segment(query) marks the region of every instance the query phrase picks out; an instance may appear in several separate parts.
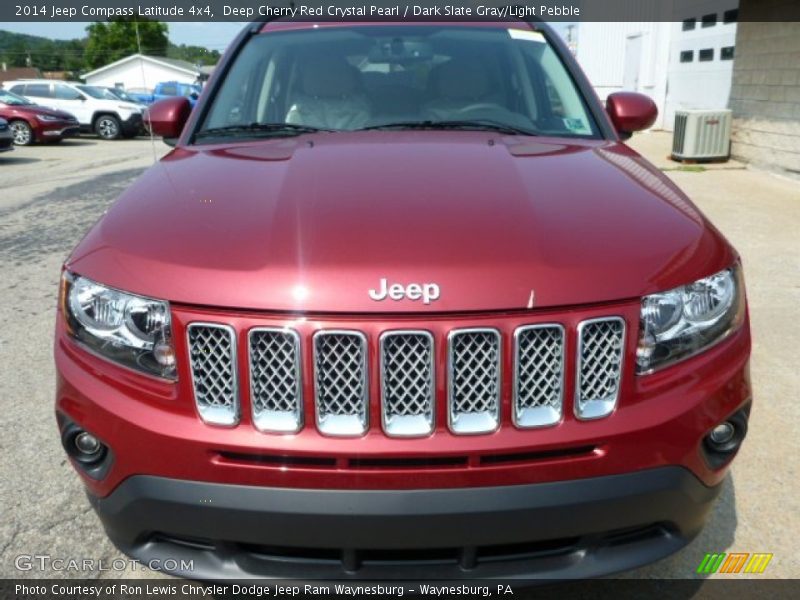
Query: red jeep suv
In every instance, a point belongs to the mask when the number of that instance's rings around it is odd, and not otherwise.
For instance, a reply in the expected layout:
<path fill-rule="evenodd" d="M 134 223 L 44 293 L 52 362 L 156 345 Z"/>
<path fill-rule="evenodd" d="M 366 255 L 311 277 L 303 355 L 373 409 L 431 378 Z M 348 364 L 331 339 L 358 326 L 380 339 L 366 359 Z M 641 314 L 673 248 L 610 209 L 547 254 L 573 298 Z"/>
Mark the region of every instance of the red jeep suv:
<path fill-rule="evenodd" d="M 135 559 L 181 565 L 171 571 L 187 577 L 367 578 L 590 577 L 635 567 L 677 551 L 700 531 L 746 432 L 751 396 L 748 368 L 750 336 L 741 266 L 736 251 L 670 180 L 622 142 L 653 123 L 657 111 L 648 97 L 614 93 L 603 108 L 565 46 L 546 25 L 534 23 L 309 23 L 274 21 L 249 24 L 231 46 L 193 112 L 186 98 L 165 99 L 150 109 L 151 127 L 175 148 L 125 192 L 73 251 L 64 268 L 55 340 L 58 375 L 56 410 L 62 441 L 111 540 Z"/>

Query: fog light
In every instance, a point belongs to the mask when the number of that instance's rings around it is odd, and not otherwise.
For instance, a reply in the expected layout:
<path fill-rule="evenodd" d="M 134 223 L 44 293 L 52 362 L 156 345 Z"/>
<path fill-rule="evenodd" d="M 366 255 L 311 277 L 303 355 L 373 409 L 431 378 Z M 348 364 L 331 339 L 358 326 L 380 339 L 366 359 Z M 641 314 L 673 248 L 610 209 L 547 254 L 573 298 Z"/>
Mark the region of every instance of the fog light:
<path fill-rule="evenodd" d="M 62 447 L 73 461 L 73 465 L 81 472 L 90 478 L 98 481 L 104 479 L 113 463 L 113 454 L 110 448 L 100 439 L 71 420 L 65 415 L 59 412 L 57 417 L 61 434 Z"/>
<path fill-rule="evenodd" d="M 103 462 L 108 453 L 107 448 L 97 437 L 75 425 L 73 425 L 62 432 L 62 442 L 65 449 L 72 458 L 88 468 L 92 468 Z"/>
<path fill-rule="evenodd" d="M 730 416 L 726 420 L 719 423 L 709 430 L 704 437 L 702 446 L 706 460 L 712 468 L 719 468 L 729 462 L 739 449 L 746 435 L 747 431 L 749 412 L 749 404 L 742 409 Z"/>
<path fill-rule="evenodd" d="M 77 450 L 88 457 L 96 454 L 101 450 L 102 446 L 98 439 L 89 433 L 84 431 L 76 436 L 75 435 L 74 444 Z"/>
<path fill-rule="evenodd" d="M 710 433 L 710 438 L 713 443 L 720 445 L 726 445 L 734 436 L 735 432 L 735 428 L 733 424 L 727 421 L 715 426 Z"/>

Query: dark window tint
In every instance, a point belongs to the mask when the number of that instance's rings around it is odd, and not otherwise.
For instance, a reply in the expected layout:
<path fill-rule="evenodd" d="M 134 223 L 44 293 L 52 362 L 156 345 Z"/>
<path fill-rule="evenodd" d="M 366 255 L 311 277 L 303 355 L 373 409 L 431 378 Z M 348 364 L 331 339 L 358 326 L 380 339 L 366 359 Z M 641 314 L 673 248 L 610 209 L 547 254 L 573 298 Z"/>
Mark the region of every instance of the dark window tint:
<path fill-rule="evenodd" d="M 698 54 L 698 61 L 703 62 L 713 61 L 714 57 L 714 49 L 701 49 Z"/>
<path fill-rule="evenodd" d="M 80 100 L 82 97 L 80 93 L 73 89 L 67 86 L 61 85 L 55 85 L 55 94 L 57 99 L 66 100 Z"/>
<path fill-rule="evenodd" d="M 723 17 L 723 22 L 727 24 L 728 23 L 734 23 L 738 21 L 738 9 L 732 9 L 724 12 Z"/>
<path fill-rule="evenodd" d="M 693 62 L 694 58 L 694 53 L 691 49 L 686 51 L 682 51 L 680 54 L 680 62 L 682 63 L 686 63 Z"/>
<path fill-rule="evenodd" d="M 705 15 L 702 18 L 702 28 L 712 27 L 716 25 L 717 21 L 717 16 L 715 12 L 711 14 Z"/>
<path fill-rule="evenodd" d="M 177 86 L 173 85 L 164 85 L 161 89 L 161 94 L 168 96 L 178 96 L 178 91 Z"/>
<path fill-rule="evenodd" d="M 51 89 L 49 84 L 26 84 L 25 89 L 24 95 L 27 96 L 41 98 L 53 98 L 52 94 Z"/>
<path fill-rule="evenodd" d="M 682 30 L 685 31 L 694 30 L 696 26 L 696 19 L 694 18 L 689 18 L 691 19 L 687 19 L 682 22 Z"/>
<path fill-rule="evenodd" d="M 734 46 L 722 47 L 720 56 L 721 60 L 734 60 Z"/>

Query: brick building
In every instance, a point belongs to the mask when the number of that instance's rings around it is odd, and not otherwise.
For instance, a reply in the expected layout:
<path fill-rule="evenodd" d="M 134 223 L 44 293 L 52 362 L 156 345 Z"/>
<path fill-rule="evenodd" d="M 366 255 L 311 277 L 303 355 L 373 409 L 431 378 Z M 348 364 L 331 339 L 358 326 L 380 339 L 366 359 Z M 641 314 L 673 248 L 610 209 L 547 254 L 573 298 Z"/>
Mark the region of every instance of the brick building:
<path fill-rule="evenodd" d="M 757 22 L 758 15 L 764 15 L 771 11 L 785 11 L 787 15 L 798 7 L 797 0 L 740 0 L 740 20 L 737 31 L 733 77 L 729 105 L 733 112 L 732 155 L 736 158 L 760 167 L 795 176 L 800 176 L 800 21 Z"/>

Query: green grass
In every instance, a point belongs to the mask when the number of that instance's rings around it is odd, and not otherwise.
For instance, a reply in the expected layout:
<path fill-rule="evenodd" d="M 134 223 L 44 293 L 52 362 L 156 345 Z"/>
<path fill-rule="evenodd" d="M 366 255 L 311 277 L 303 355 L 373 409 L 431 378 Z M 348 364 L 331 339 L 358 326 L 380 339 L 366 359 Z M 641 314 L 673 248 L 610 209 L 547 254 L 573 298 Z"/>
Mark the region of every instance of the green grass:
<path fill-rule="evenodd" d="M 707 171 L 708 169 L 700 165 L 684 165 L 679 167 L 669 168 L 662 168 L 661 171 L 677 171 L 686 172 L 699 173 Z"/>

